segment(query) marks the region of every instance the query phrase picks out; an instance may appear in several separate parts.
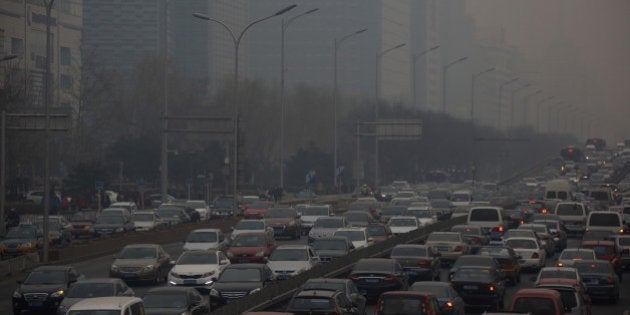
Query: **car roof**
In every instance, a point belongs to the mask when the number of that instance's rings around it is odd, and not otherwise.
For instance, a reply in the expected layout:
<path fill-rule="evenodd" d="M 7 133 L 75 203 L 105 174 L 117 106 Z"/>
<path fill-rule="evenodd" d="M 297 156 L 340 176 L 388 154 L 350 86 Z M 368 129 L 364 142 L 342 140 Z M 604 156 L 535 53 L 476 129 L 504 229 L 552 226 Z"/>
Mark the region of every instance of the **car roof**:
<path fill-rule="evenodd" d="M 543 271 L 566 271 L 577 272 L 577 269 L 572 267 L 544 267 L 540 270 Z"/>
<path fill-rule="evenodd" d="M 432 281 L 417 281 L 412 284 L 412 286 L 423 286 L 442 287 L 450 287 L 453 285 L 452 284 L 448 282 Z"/>
<path fill-rule="evenodd" d="M 430 247 L 426 245 L 414 244 L 398 244 L 394 246 L 396 247 L 394 248 L 428 248 Z"/>
<path fill-rule="evenodd" d="M 83 299 L 71 306 L 69 310 L 110 310 L 114 308 L 121 309 L 129 305 L 134 304 L 138 302 L 142 302 L 141 298 L 136 297 L 116 296 L 114 297 L 100 297 L 85 299 Z"/>
<path fill-rule="evenodd" d="M 534 297 L 541 296 L 547 296 L 552 295 L 560 299 L 561 297 L 559 292 L 551 289 L 533 288 L 524 288 L 515 293 L 515 297 L 517 296 L 521 297 L 526 297 L 530 296 Z"/>
<path fill-rule="evenodd" d="M 289 244 L 288 244 L 284 244 L 277 247 L 276 250 L 281 249 L 307 249 L 311 247 L 308 245 Z"/>

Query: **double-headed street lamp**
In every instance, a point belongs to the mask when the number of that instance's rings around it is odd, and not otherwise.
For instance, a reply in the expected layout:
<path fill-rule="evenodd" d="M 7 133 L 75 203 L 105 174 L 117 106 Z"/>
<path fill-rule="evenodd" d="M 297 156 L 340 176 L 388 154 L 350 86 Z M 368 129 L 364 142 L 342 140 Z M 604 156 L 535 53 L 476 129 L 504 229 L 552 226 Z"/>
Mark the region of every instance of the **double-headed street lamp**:
<path fill-rule="evenodd" d="M 523 89 L 530 87 L 531 85 L 532 84 L 528 83 L 513 90 L 512 91 L 510 101 L 510 129 L 514 128 L 514 114 L 515 110 L 514 106 L 514 98 L 517 92 Z"/>
<path fill-rule="evenodd" d="M 499 130 L 501 129 L 502 111 L 503 107 L 502 106 L 502 95 L 503 89 L 504 87 L 517 81 L 521 78 L 519 77 L 515 77 L 501 84 L 499 88 L 498 102 L 497 109 L 497 129 Z"/>
<path fill-rule="evenodd" d="M 471 96 L 470 115 L 471 123 L 474 123 L 474 109 L 475 91 L 475 87 L 476 79 L 480 76 L 487 73 L 494 71 L 495 71 L 495 67 L 492 67 L 485 70 L 479 72 L 472 75 L 471 90 Z"/>
<path fill-rule="evenodd" d="M 389 48 L 382 51 L 376 55 L 375 80 L 375 122 L 377 122 L 379 118 L 379 111 L 380 89 L 380 64 L 383 56 L 392 51 L 404 47 L 407 43 L 402 43 L 395 46 Z M 379 144 L 378 135 L 375 135 L 375 177 L 374 184 L 376 188 L 379 182 L 379 153 L 378 146 Z"/>
<path fill-rule="evenodd" d="M 333 182 L 335 186 L 339 187 L 337 181 L 338 171 L 337 173 L 338 163 L 338 151 L 337 128 L 337 121 L 338 117 L 337 108 L 338 83 L 337 74 L 337 64 L 338 50 L 342 43 L 347 40 L 354 36 L 358 35 L 367 31 L 367 28 L 363 28 L 340 38 L 334 38 L 334 48 L 333 57 L 334 61 L 333 72 L 333 95 L 332 99 L 333 107 L 333 150 L 334 152 L 333 157 L 334 161 L 333 174 Z"/>
<path fill-rule="evenodd" d="M 540 108 L 543 103 L 547 101 L 551 100 L 555 98 L 555 96 L 550 96 L 546 98 L 541 100 L 537 103 L 536 112 L 536 120 L 537 118 L 536 125 L 536 130 L 539 134 L 541 132 L 540 125 L 541 118 L 540 115 Z"/>
<path fill-rule="evenodd" d="M 413 97 L 412 95 L 413 105 L 414 107 L 418 106 L 417 97 L 417 84 L 416 63 L 420 57 L 421 57 L 432 51 L 433 51 L 437 50 L 440 46 L 441 45 L 437 45 L 432 47 L 414 55 L 412 55 L 412 85 L 413 83 L 412 89 Z"/>
<path fill-rule="evenodd" d="M 288 19 L 283 18 L 281 25 L 281 43 L 280 82 L 281 87 L 280 90 L 281 119 L 280 129 L 281 127 L 280 134 L 280 187 L 284 188 L 284 153 L 285 131 L 284 133 L 285 125 L 285 74 L 286 70 L 285 65 L 285 34 L 286 30 L 291 23 L 297 19 L 301 17 L 315 12 L 319 10 L 319 8 L 315 8 L 302 13 Z"/>
<path fill-rule="evenodd" d="M 239 58 L 239 49 L 241 41 L 246 31 L 254 25 L 269 19 L 283 14 L 296 7 L 296 5 L 294 4 L 281 9 L 274 14 L 253 21 L 244 28 L 237 37 L 230 27 L 222 21 L 211 18 L 205 14 L 197 13 L 193 13 L 194 17 L 205 20 L 214 22 L 219 24 L 228 32 L 232 39 L 234 47 L 234 57 L 233 92 L 233 139 L 234 143 L 233 174 L 233 196 L 234 200 L 233 205 L 233 213 L 237 214 L 237 204 L 236 200 L 238 193 L 238 165 L 239 161 L 238 157 L 239 119 L 238 80 Z"/>
<path fill-rule="evenodd" d="M 446 78 L 447 70 L 451 67 L 458 63 L 465 61 L 468 57 L 466 56 L 461 58 L 460 58 L 453 61 L 445 65 L 442 70 L 442 113 L 446 113 Z"/>

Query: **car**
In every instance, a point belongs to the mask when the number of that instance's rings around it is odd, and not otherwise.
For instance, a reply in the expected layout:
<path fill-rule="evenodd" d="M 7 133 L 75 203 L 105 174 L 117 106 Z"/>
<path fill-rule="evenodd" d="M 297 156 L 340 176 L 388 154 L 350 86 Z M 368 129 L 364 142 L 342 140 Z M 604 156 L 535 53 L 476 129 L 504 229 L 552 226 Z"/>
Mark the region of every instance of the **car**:
<path fill-rule="evenodd" d="M 462 255 L 457 259 L 451 267 L 449 271 L 448 279 L 451 280 L 454 274 L 458 269 L 463 267 L 484 266 L 495 270 L 500 271 L 500 275 L 505 276 L 502 272 L 500 266 L 498 262 L 495 258 L 491 256 L 481 255 Z"/>
<path fill-rule="evenodd" d="M 625 270 L 630 269 L 630 235 L 619 235 L 614 238 L 617 247 L 619 248 L 620 252 L 620 257 L 622 265 Z"/>
<path fill-rule="evenodd" d="M 93 278 L 89 279 L 79 280 L 71 285 L 60 305 L 57 309 L 57 315 L 65 315 L 71 306 L 84 299 L 89 298 L 103 297 L 124 296 L 133 297 L 136 293 L 125 282 L 119 279 L 111 278 Z"/>
<path fill-rule="evenodd" d="M 505 240 L 505 246 L 510 247 L 520 256 L 519 263 L 522 268 L 528 268 L 538 270 L 545 266 L 546 254 L 545 249 L 540 246 L 538 239 L 529 237 L 511 237 Z"/>
<path fill-rule="evenodd" d="M 432 280 L 439 281 L 441 272 L 440 265 L 439 254 L 434 252 L 432 248 L 426 245 L 406 244 L 399 244 L 392 248 L 389 258 L 396 260 L 402 267 L 409 279 L 410 283 L 412 283 L 418 280 Z"/>
<path fill-rule="evenodd" d="M 586 288 L 587 294 L 593 299 L 600 299 L 609 300 L 615 303 L 620 299 L 620 281 L 612 265 L 609 261 L 601 260 L 592 260 L 590 261 L 584 260 L 576 262 L 575 266 Z"/>
<path fill-rule="evenodd" d="M 185 314 L 196 315 L 207 314 L 210 308 L 208 303 L 198 291 L 193 288 L 185 287 L 157 287 L 149 289 L 142 297 L 146 315 L 174 315 Z"/>
<path fill-rule="evenodd" d="M 372 238 L 374 244 L 376 244 L 394 237 L 394 235 L 389 227 L 381 223 L 374 223 L 366 225 L 366 229 L 368 236 Z"/>
<path fill-rule="evenodd" d="M 229 247 L 229 238 L 226 238 L 223 232 L 219 229 L 195 229 L 189 233 L 187 237 L 183 247 L 183 251 L 196 250 L 211 250 L 211 249 L 223 251 Z"/>
<path fill-rule="evenodd" d="M 70 219 L 70 223 L 72 227 L 71 233 L 74 238 L 81 238 L 85 237 L 90 238 L 96 237 L 97 235 L 94 229 L 94 224 L 96 220 L 98 215 L 98 211 L 80 211 L 75 213 L 74 213 Z"/>
<path fill-rule="evenodd" d="M 539 272 L 534 282 L 539 283 L 545 279 L 567 279 L 581 281 L 580 276 L 576 268 L 570 267 L 543 267 Z"/>
<path fill-rule="evenodd" d="M 536 284 L 536 288 L 542 288 L 555 290 L 559 292 L 564 306 L 567 311 L 567 313 L 579 315 L 591 315 L 591 300 L 586 291 L 581 281 L 566 279 L 557 279 L 549 278 L 542 280 Z"/>
<path fill-rule="evenodd" d="M 503 217 L 503 212 L 501 207 L 472 207 L 469 212 L 467 218 L 467 224 L 481 226 L 485 233 L 490 233 L 491 239 L 500 239 L 507 228 L 508 224 L 507 219 Z"/>
<path fill-rule="evenodd" d="M 441 314 L 441 312 L 437 298 L 431 293 L 427 292 L 407 291 L 390 291 L 382 294 L 379 298 L 376 307 L 376 315 L 387 315 L 392 314 L 409 315 L 416 314 L 437 315 Z"/>
<path fill-rule="evenodd" d="M 476 253 L 481 246 L 489 245 L 490 240 L 489 236 L 483 233 L 481 226 L 469 225 L 456 225 L 450 228 L 450 232 L 459 232 L 470 248 L 470 253 Z"/>
<path fill-rule="evenodd" d="M 210 289 L 209 298 L 212 310 L 219 306 L 234 302 L 243 297 L 258 292 L 263 288 L 275 282 L 275 276 L 269 267 L 264 264 L 231 264 L 225 268 L 215 280 Z"/>
<path fill-rule="evenodd" d="M 433 251 L 440 253 L 440 261 L 443 263 L 451 263 L 461 256 L 469 253 L 469 247 L 463 239 L 461 233 L 457 232 L 431 232 L 428 236 L 425 242 L 426 245 L 432 247 Z"/>
<path fill-rule="evenodd" d="M 307 290 L 305 291 L 301 291 L 294 295 L 288 303 L 285 311 L 298 315 L 334 314 L 349 314 L 347 315 L 362 314 L 348 299 L 345 294 L 339 291 L 323 290 Z"/>
<path fill-rule="evenodd" d="M 126 281 L 149 281 L 155 284 L 162 282 L 166 282 L 171 265 L 170 255 L 163 249 L 161 245 L 155 244 L 132 244 L 124 247 L 119 254 L 114 256 L 114 260 L 110 267 L 109 273 L 109 277 L 116 278 L 120 278 Z"/>
<path fill-rule="evenodd" d="M 602 211 L 592 211 L 587 215 L 586 226 L 586 231 L 606 231 L 612 234 L 621 234 L 625 233 L 624 228 L 624 224 L 623 219 L 620 213 L 616 212 Z"/>
<path fill-rule="evenodd" d="M 558 257 L 558 261 L 556 265 L 559 267 L 573 267 L 576 261 L 587 260 L 596 260 L 597 258 L 595 251 L 591 249 L 581 248 L 568 248 L 563 250 Z"/>
<path fill-rule="evenodd" d="M 541 244 L 545 249 L 547 253 L 547 256 L 552 256 L 556 251 L 556 246 L 551 233 L 549 229 L 546 224 L 541 224 L 527 223 L 519 226 L 518 229 L 527 229 L 535 231 L 537 236 L 539 239 Z"/>
<path fill-rule="evenodd" d="M 85 278 L 73 266 L 39 266 L 32 270 L 28 275 L 24 281 L 17 281 L 18 286 L 12 294 L 12 302 L 13 314 L 19 314 L 24 310 L 41 313 L 41 312 L 54 313 L 64 298 L 69 287 L 74 283 Z"/>
<path fill-rule="evenodd" d="M 509 310 L 510 312 L 528 314 L 564 315 L 568 308 L 564 306 L 561 294 L 557 291 L 552 289 L 538 288 L 528 288 L 517 291 L 514 295 Z"/>
<path fill-rule="evenodd" d="M 263 219 L 264 215 L 273 204 L 272 202 L 262 201 L 252 202 L 247 208 L 246 207 L 243 211 L 243 218 L 246 219 Z"/>
<path fill-rule="evenodd" d="M 522 258 L 511 248 L 504 246 L 485 246 L 479 248 L 477 254 L 482 255 L 490 256 L 495 258 L 498 262 L 501 270 L 504 274 L 507 279 L 509 279 L 512 284 L 520 283 L 521 275 L 521 266 L 518 261 Z"/>
<path fill-rule="evenodd" d="M 310 204 L 301 210 L 300 216 L 301 228 L 302 233 L 307 234 L 309 230 L 313 227 L 314 222 L 321 217 L 329 217 L 334 215 L 334 213 L 332 205 L 322 204 Z"/>
<path fill-rule="evenodd" d="M 398 262 L 392 259 L 382 258 L 363 258 L 355 263 L 350 272 L 348 278 L 354 282 L 357 287 L 366 297 L 368 301 L 374 303 L 380 294 L 389 291 L 408 290 L 408 277 Z"/>
<path fill-rule="evenodd" d="M 446 282 L 426 281 L 420 281 L 418 282 L 414 282 L 409 289 L 409 291 L 418 291 L 431 293 L 437 298 L 441 312 L 441 314 L 448 315 L 465 315 L 465 303 L 464 301 L 455 290 L 450 283 Z"/>
<path fill-rule="evenodd" d="M 527 219 L 526 220 L 527 217 L 521 209 L 504 209 L 503 212 L 505 216 L 508 223 L 507 228 L 508 230 L 518 228 L 521 224 L 525 223 Z"/>
<path fill-rule="evenodd" d="M 171 203 L 169 203 L 161 204 L 159 208 L 178 208 L 182 210 L 185 214 L 185 219 L 186 218 L 185 222 L 197 222 L 201 221 L 201 214 L 193 208 L 187 204 L 185 200 L 176 200 Z"/>
<path fill-rule="evenodd" d="M 437 216 L 430 207 L 431 206 L 412 206 L 408 207 L 407 211 L 407 215 L 416 217 L 418 221 L 420 226 L 427 226 L 438 222 Z"/>
<path fill-rule="evenodd" d="M 26 194 L 25 201 L 28 202 L 38 205 L 42 204 L 43 202 L 44 191 L 42 190 L 31 190 Z"/>
<path fill-rule="evenodd" d="M 361 295 L 356 286 L 352 281 L 348 279 L 326 278 L 312 278 L 307 280 L 301 287 L 301 291 L 310 291 L 314 290 L 321 291 L 338 291 L 344 294 L 353 306 L 357 308 L 359 314 L 365 314 L 366 302 L 366 298 L 362 295 Z"/>
<path fill-rule="evenodd" d="M 72 241 L 72 230 L 63 228 L 57 220 L 50 219 L 48 225 L 48 240 L 50 245 L 56 245 L 60 246 L 70 244 Z M 38 220 L 36 219 L 33 223 L 34 224 L 43 237 L 43 220 Z"/>
<path fill-rule="evenodd" d="M 300 217 L 296 210 L 292 208 L 271 208 L 265 213 L 264 218 L 266 224 L 274 229 L 274 236 L 277 237 L 287 236 L 293 239 L 300 239 L 302 234 Z"/>
<path fill-rule="evenodd" d="M 557 204 L 554 212 L 564 223 L 567 233 L 575 235 L 581 235 L 585 230 L 585 225 L 588 211 L 586 207 L 583 203 L 579 202 L 561 202 Z"/>
<path fill-rule="evenodd" d="M 420 224 L 418 220 L 415 216 L 392 216 L 387 223 L 387 224 L 395 235 L 400 234 L 408 233 L 416 230 L 420 228 Z"/>
<path fill-rule="evenodd" d="M 381 210 L 380 214 L 379 219 L 382 223 L 387 223 L 391 217 L 396 216 L 403 216 L 407 215 L 407 206 L 403 205 L 392 205 L 390 204 Z M 391 201 L 394 202 L 394 200 Z"/>
<path fill-rule="evenodd" d="M 40 236 L 39 236 L 37 227 L 30 225 L 22 225 L 9 229 L 3 240 L 0 243 L 0 257 L 3 259 L 35 252 L 42 246 L 42 241 Z"/>
<path fill-rule="evenodd" d="M 276 247 L 276 242 L 274 238 L 269 236 L 267 233 L 245 233 L 237 235 L 231 243 L 229 248 L 226 253 L 229 260 L 233 263 L 266 263 L 269 256 Z"/>
<path fill-rule="evenodd" d="M 362 201 L 358 200 L 349 204 L 347 212 L 352 211 L 358 211 L 367 212 L 376 220 L 380 220 L 381 211 L 381 207 L 380 203 L 373 201 L 375 200 L 366 201 Z"/>
<path fill-rule="evenodd" d="M 167 284 L 171 286 L 190 286 L 195 288 L 200 291 L 208 292 L 210 286 L 213 282 L 212 278 L 218 276 L 223 269 L 231 263 L 223 252 L 215 250 L 210 250 L 206 251 L 184 251 L 176 261 L 170 262 L 173 266 L 168 275 Z"/>
<path fill-rule="evenodd" d="M 620 251 L 617 247 L 614 241 L 583 241 L 580 248 L 593 249 L 597 258 L 598 259 L 610 261 L 614 268 L 616 273 L 621 281 L 622 280 L 623 274 L 623 266 L 619 255 Z"/>
<path fill-rule="evenodd" d="M 117 202 L 111 203 L 109 207 L 112 208 L 124 208 L 128 210 L 130 214 L 133 214 L 136 210 L 137 212 L 138 208 L 135 202 L 131 201 L 120 201 L 122 202 Z"/>
<path fill-rule="evenodd" d="M 315 253 L 319 258 L 321 263 L 330 262 L 337 258 L 346 256 L 355 249 L 353 242 L 344 236 L 334 236 L 330 237 L 317 239 L 310 245 L 314 248 Z"/>
<path fill-rule="evenodd" d="M 99 297 L 87 299 L 84 299 L 71 306 L 66 315 L 99 314 L 105 313 L 113 315 L 142 315 L 146 314 L 142 299 L 135 297 L 128 297 L 117 296 L 113 297 Z"/>
<path fill-rule="evenodd" d="M 183 223 L 188 222 L 189 219 L 186 213 L 180 208 L 172 207 L 165 207 L 161 208 L 155 209 L 155 213 L 160 216 L 160 217 L 169 227 L 178 225 Z"/>
<path fill-rule="evenodd" d="M 333 237 L 340 236 L 346 237 L 352 242 L 355 249 L 365 248 L 373 244 L 373 241 L 369 237 L 367 233 L 367 229 L 364 227 L 349 227 L 347 228 L 341 228 L 334 232 Z"/>
<path fill-rule="evenodd" d="M 100 212 L 99 216 L 123 216 L 126 220 L 130 220 L 131 216 L 131 213 L 129 209 L 125 207 L 116 208 L 110 207 L 104 209 Z"/>
<path fill-rule="evenodd" d="M 137 231 L 151 231 L 160 228 L 166 227 L 167 223 L 162 220 L 156 212 L 152 211 L 135 211 L 132 215 L 131 221 L 133 222 L 134 228 Z"/>
<path fill-rule="evenodd" d="M 308 234 L 308 243 L 311 244 L 314 240 L 318 238 L 329 237 L 333 236 L 334 232 L 339 228 L 344 228 L 349 226 L 348 222 L 346 221 L 344 217 L 323 217 L 317 219 Z"/>
<path fill-rule="evenodd" d="M 600 231 L 586 230 L 582 236 L 582 241 L 588 241 L 605 240 L 609 240 L 615 236 L 616 234 L 612 233 L 609 231 Z"/>
<path fill-rule="evenodd" d="M 312 268 L 320 263 L 319 260 L 311 246 L 307 245 L 282 245 L 275 248 L 268 259 L 267 265 L 272 271 L 277 280 L 285 280 L 296 275 Z"/>
<path fill-rule="evenodd" d="M 464 207 L 458 208 L 449 200 L 443 199 L 438 199 L 434 200 L 431 200 L 430 204 L 431 208 L 437 217 L 438 221 L 443 221 L 453 217 L 463 216 L 467 216 L 469 211 L 468 207 Z M 456 211 L 460 209 L 466 210 L 462 212 Z"/>
<path fill-rule="evenodd" d="M 265 220 L 251 219 L 245 219 L 239 221 L 232 227 L 230 237 L 233 240 L 237 235 L 245 233 L 265 233 L 269 235 L 272 239 L 274 236 L 274 229 L 266 224 Z"/>
<path fill-rule="evenodd" d="M 211 207 L 211 217 L 221 217 L 223 218 L 240 214 L 238 213 L 234 213 L 235 207 L 237 212 L 241 210 L 238 207 L 238 202 L 231 196 L 217 196 L 213 201 Z"/>
<path fill-rule="evenodd" d="M 348 211 L 343 214 L 343 216 L 349 224 L 350 226 L 355 227 L 365 227 L 371 223 L 372 223 L 376 221 L 369 212 L 361 211 Z"/>
<path fill-rule="evenodd" d="M 558 218 L 550 218 L 553 217 L 558 217 L 554 215 L 541 215 L 546 217 L 542 219 L 538 218 L 539 215 L 535 215 L 533 219 L 532 223 L 537 224 L 545 224 L 549 230 L 552 239 L 554 243 L 556 252 L 560 252 L 567 247 L 567 241 L 568 237 L 564 227 L 564 223 Z"/>
<path fill-rule="evenodd" d="M 504 305 L 505 287 L 502 274 L 496 269 L 480 266 L 464 266 L 457 269 L 452 278 L 451 283 L 453 287 L 463 299 L 467 306 L 472 306 L 488 308 L 495 311 L 502 309 Z"/>
<path fill-rule="evenodd" d="M 205 200 L 186 200 L 185 205 L 193 209 L 199 213 L 199 216 L 201 221 L 205 221 L 209 220 L 211 216 L 210 209 L 209 205 L 207 204 Z"/>
<path fill-rule="evenodd" d="M 114 234 L 118 234 L 134 230 L 134 225 L 128 217 L 122 215 L 106 214 L 101 213 L 97 218 L 93 226 L 95 233 L 99 236 L 110 236 Z"/>

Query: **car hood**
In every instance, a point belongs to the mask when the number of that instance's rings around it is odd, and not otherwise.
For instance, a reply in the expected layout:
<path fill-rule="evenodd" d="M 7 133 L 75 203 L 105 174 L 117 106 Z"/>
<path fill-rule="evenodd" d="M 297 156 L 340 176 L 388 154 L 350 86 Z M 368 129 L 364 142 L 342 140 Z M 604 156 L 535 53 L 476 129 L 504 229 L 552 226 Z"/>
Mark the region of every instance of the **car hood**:
<path fill-rule="evenodd" d="M 135 223 L 134 221 L 134 226 L 137 227 L 151 227 L 155 226 L 155 222 L 153 221 L 136 221 Z"/>
<path fill-rule="evenodd" d="M 144 314 L 147 315 L 177 315 L 185 313 L 185 312 L 189 309 L 185 307 L 181 308 L 146 308 L 145 306 L 145 310 Z"/>
<path fill-rule="evenodd" d="M 212 243 L 196 242 L 194 243 L 186 242 L 183 247 L 184 250 L 204 250 L 217 249 L 218 247 L 218 243 Z"/>
<path fill-rule="evenodd" d="M 317 250 L 316 252 L 318 256 L 340 257 L 348 254 L 348 252 L 344 250 Z"/>
<path fill-rule="evenodd" d="M 267 265 L 272 271 L 283 270 L 292 270 L 292 271 L 304 269 L 305 270 L 310 269 L 311 265 L 310 262 L 306 261 L 269 261 L 268 260 Z"/>
<path fill-rule="evenodd" d="M 201 265 L 175 265 L 171 270 L 171 271 L 179 274 L 188 275 L 193 275 L 195 274 L 211 272 L 211 271 L 218 272 L 219 270 L 219 266 L 217 265 L 209 264 L 203 265 L 199 264 Z"/>
<path fill-rule="evenodd" d="M 155 259 L 115 259 L 113 263 L 113 265 L 115 265 L 119 267 L 143 267 L 149 265 L 153 265 L 157 264 L 157 260 Z"/>
<path fill-rule="evenodd" d="M 67 290 L 67 286 L 64 284 L 22 284 L 20 287 L 20 291 L 23 293 L 39 293 L 43 292 L 50 293 L 60 290 Z"/>
<path fill-rule="evenodd" d="M 316 220 L 321 217 L 325 217 L 327 216 L 317 215 L 315 216 L 301 216 L 301 218 L 300 218 L 302 222 L 307 222 L 311 223 L 316 221 Z"/>
<path fill-rule="evenodd" d="M 257 288 L 262 288 L 264 283 L 260 282 L 215 282 L 211 288 L 216 290 L 220 292 L 227 291 L 246 291 L 248 292 Z"/>

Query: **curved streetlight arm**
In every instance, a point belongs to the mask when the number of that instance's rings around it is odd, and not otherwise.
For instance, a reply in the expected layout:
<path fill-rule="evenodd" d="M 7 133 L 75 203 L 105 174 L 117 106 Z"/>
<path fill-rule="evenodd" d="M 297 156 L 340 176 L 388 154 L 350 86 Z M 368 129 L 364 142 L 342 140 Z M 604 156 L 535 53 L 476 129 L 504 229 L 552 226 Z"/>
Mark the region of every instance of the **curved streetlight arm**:
<path fill-rule="evenodd" d="M 316 8 L 312 9 L 297 15 L 285 20 L 283 18 L 283 22 L 282 24 L 283 30 L 287 28 L 292 22 L 298 18 L 315 12 L 319 10 L 319 8 Z"/>
<path fill-rule="evenodd" d="M 412 60 L 415 62 L 418 58 L 428 53 L 428 52 L 437 50 L 440 46 L 441 45 L 437 45 L 423 51 L 412 56 Z"/>
<path fill-rule="evenodd" d="M 0 61 L 6 61 L 14 59 L 18 57 L 17 55 L 11 54 L 12 55 L 7 55 L 1 58 Z"/>
<path fill-rule="evenodd" d="M 204 20 L 211 21 L 219 24 L 226 30 L 227 30 L 230 35 L 232 39 L 234 44 L 238 43 L 237 42 L 237 39 L 232 30 L 228 25 L 221 21 L 216 19 L 211 18 L 208 16 L 204 14 L 198 13 L 193 13 L 192 15 L 197 18 Z"/>
<path fill-rule="evenodd" d="M 402 43 L 387 49 L 378 54 L 377 57 L 381 57 L 387 53 L 391 51 L 402 47 L 406 45 L 406 43 Z"/>
<path fill-rule="evenodd" d="M 491 68 L 484 70 L 473 75 L 473 78 L 476 78 L 486 73 L 491 72 L 496 70 L 495 67 L 491 67 Z"/>
<path fill-rule="evenodd" d="M 466 56 L 461 58 L 460 58 L 451 62 L 445 66 L 444 65 L 445 69 L 447 69 L 456 64 L 457 63 L 461 62 L 467 59 L 468 57 Z"/>
<path fill-rule="evenodd" d="M 257 19 L 252 22 L 245 27 L 241 32 L 236 40 L 236 44 L 240 43 L 240 42 L 247 30 L 256 24 L 277 16 L 281 15 L 289 11 L 297 6 L 297 5 L 294 4 L 280 10 L 274 14 L 272 15 Z"/>
<path fill-rule="evenodd" d="M 343 42 L 351 37 L 362 33 L 368 30 L 365 28 L 363 29 L 362 29 L 346 35 L 337 40 L 335 37 L 335 43 L 336 45 L 340 45 Z"/>

